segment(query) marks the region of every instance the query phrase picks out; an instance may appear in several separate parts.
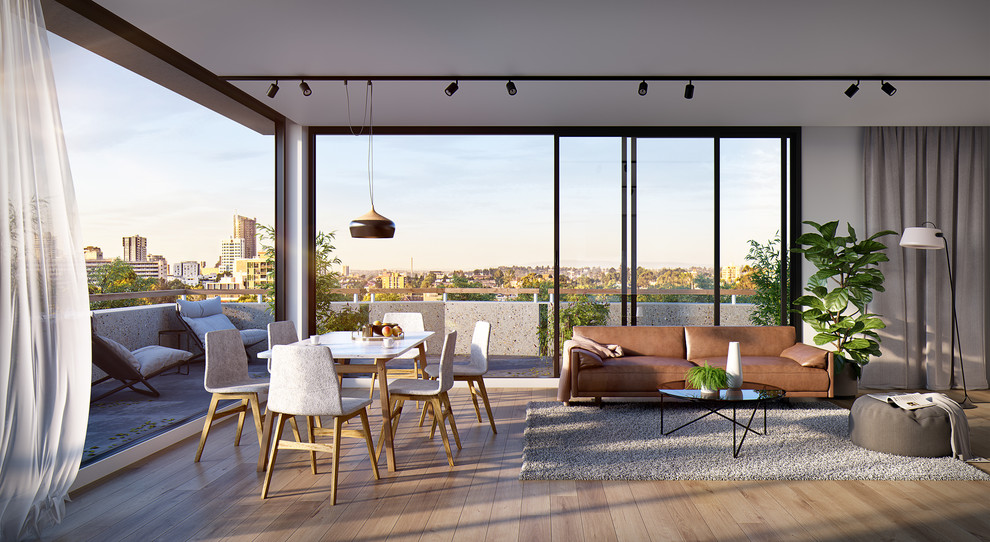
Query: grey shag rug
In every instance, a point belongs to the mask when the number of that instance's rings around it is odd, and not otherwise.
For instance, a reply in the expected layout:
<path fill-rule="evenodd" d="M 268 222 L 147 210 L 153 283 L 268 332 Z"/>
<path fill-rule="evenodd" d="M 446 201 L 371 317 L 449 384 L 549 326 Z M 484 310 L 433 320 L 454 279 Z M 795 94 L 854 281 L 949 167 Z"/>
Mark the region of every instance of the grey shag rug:
<path fill-rule="evenodd" d="M 524 438 L 523 463 L 519 478 L 525 480 L 990 480 L 990 476 L 964 462 L 949 458 L 919 458 L 890 455 L 857 447 L 849 440 L 848 411 L 826 402 L 771 403 L 768 408 L 768 435 L 748 435 L 737 459 L 732 457 L 732 423 L 713 415 L 665 437 L 659 429 L 660 412 L 659 403 L 605 403 L 601 406 L 566 406 L 558 402 L 532 402 L 528 405 Z M 667 403 L 663 428 L 668 431 L 704 412 L 699 406 L 681 403 Z M 752 423 L 755 429 L 763 430 L 761 409 Z M 740 409 L 737 416 L 748 415 L 751 410 Z"/>

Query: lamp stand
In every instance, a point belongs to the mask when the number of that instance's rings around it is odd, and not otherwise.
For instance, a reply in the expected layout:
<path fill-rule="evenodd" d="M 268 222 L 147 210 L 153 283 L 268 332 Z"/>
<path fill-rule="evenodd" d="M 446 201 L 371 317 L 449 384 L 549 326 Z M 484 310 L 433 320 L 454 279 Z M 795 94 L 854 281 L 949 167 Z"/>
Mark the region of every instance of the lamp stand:
<path fill-rule="evenodd" d="M 954 379 L 954 371 L 956 347 L 961 341 L 957 340 L 959 336 L 958 325 L 956 313 L 956 298 L 954 278 L 952 270 L 947 241 L 943 234 L 938 236 L 941 236 L 945 245 L 945 250 L 949 279 L 951 298 L 951 308 L 952 312 L 951 323 L 950 388 L 951 390 Z M 966 409 L 972 409 L 977 407 L 969 397 L 965 377 L 965 372 L 961 352 L 961 343 L 960 346 L 960 366 L 964 396 L 963 401 L 959 402 L 961 408 Z"/>

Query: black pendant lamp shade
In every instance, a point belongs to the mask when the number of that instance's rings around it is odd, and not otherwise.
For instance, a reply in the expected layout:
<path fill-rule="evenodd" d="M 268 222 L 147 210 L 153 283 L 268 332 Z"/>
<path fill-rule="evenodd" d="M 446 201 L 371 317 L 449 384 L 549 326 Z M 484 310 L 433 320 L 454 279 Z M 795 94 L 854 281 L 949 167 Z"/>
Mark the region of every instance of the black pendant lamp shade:
<path fill-rule="evenodd" d="M 393 238 L 395 231 L 395 225 L 393 221 L 377 213 L 373 207 L 370 211 L 350 222 L 349 230 L 352 238 Z"/>

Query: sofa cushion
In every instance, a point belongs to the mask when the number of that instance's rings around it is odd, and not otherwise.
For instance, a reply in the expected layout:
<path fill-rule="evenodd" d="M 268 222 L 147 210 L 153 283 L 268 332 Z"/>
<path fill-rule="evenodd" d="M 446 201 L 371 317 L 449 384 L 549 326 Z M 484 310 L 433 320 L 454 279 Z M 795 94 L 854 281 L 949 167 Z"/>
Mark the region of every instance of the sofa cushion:
<path fill-rule="evenodd" d="M 648 356 L 624 356 L 626 357 L 607 359 L 603 367 L 586 369 L 582 367 L 578 375 L 578 390 L 582 393 L 602 392 L 602 395 L 608 395 L 613 392 L 620 393 L 627 392 L 654 392 L 664 384 L 668 382 L 683 380 L 685 373 L 694 365 L 683 359 Z"/>
<path fill-rule="evenodd" d="M 791 359 L 778 356 L 741 356 L 742 374 L 744 382 L 751 384 L 763 384 L 795 392 L 827 390 L 829 385 L 829 374 L 820 368 L 806 367 Z M 710 365 L 725 368 L 726 364 L 726 356 L 704 358 Z"/>
<path fill-rule="evenodd" d="M 812 367 L 822 369 L 827 368 L 827 360 L 828 352 L 819 348 L 801 343 L 797 343 L 781 352 L 781 356 L 792 359 L 804 367 Z"/>
<path fill-rule="evenodd" d="M 795 329 L 790 326 L 688 326 L 684 328 L 687 354 L 686 359 L 698 362 L 708 357 L 727 356 L 728 342 L 739 342 L 741 356 L 780 356 L 783 350 L 795 344 Z"/>
<path fill-rule="evenodd" d="M 686 358 L 684 342 L 684 328 L 680 326 L 577 326 L 573 328 L 575 337 L 586 337 L 603 344 L 619 344 L 623 349 L 625 356 L 655 356 L 677 358 Z"/>

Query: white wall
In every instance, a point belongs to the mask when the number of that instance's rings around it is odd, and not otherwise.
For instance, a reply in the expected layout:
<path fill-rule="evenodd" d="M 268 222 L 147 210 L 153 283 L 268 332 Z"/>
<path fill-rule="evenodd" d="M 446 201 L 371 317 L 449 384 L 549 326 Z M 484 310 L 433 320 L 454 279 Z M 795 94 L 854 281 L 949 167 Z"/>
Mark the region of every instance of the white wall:
<path fill-rule="evenodd" d="M 802 219 L 822 223 L 834 220 L 840 220 L 840 227 L 844 230 L 846 221 L 852 225 L 860 236 L 865 233 L 865 219 L 863 157 L 863 129 L 859 127 L 803 127 L 802 132 Z M 809 263 L 802 261 L 801 270 L 801 291 L 814 270 Z M 810 343 L 815 332 L 805 323 L 803 334 L 804 342 Z M 804 226 L 802 232 L 812 231 L 810 226 Z"/>

